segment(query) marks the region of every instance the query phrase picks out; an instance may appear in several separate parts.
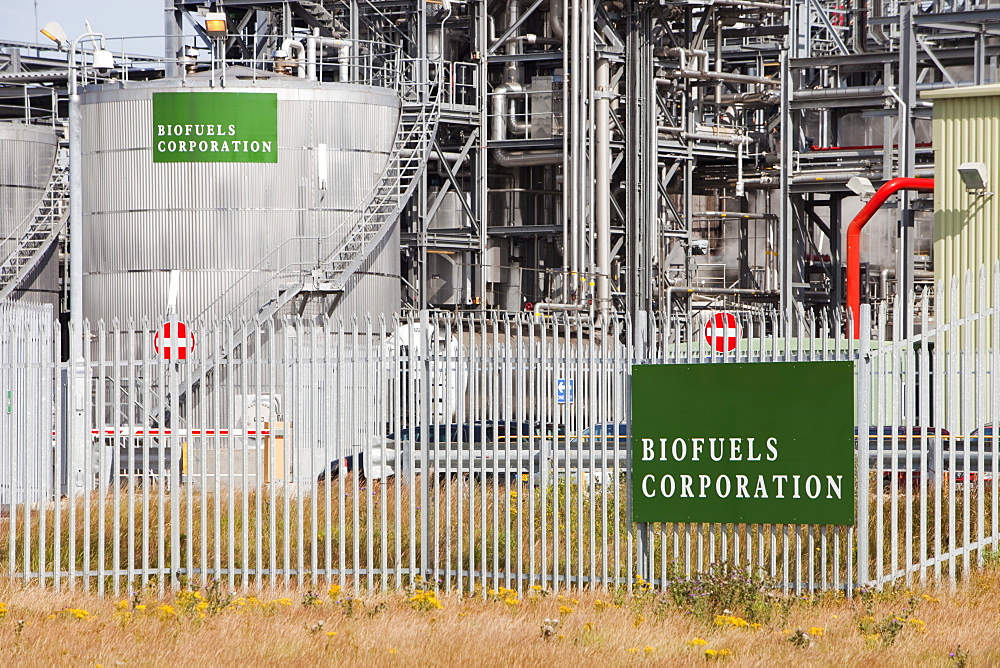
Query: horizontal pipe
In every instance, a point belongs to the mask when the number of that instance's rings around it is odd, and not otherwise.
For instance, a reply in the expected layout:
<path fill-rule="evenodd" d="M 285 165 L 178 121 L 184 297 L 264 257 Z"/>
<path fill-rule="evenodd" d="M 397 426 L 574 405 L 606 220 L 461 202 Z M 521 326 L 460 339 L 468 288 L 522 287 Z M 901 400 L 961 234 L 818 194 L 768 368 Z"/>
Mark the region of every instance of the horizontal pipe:
<path fill-rule="evenodd" d="M 726 218 L 749 219 L 777 219 L 776 214 L 756 213 L 733 212 L 717 211 L 702 211 L 691 214 L 693 218 Z"/>
<path fill-rule="evenodd" d="M 684 139 L 703 141 L 709 141 L 721 143 L 726 143 L 734 145 L 746 145 L 751 143 L 751 139 L 745 135 L 736 134 L 730 135 L 719 135 L 696 133 L 681 132 L 680 136 Z"/>
<path fill-rule="evenodd" d="M 847 305 L 853 317 L 853 337 L 858 340 L 860 333 L 860 247 L 861 231 L 870 219 L 889 198 L 900 190 L 934 191 L 934 180 L 930 178 L 910 178 L 902 177 L 892 179 L 881 186 L 850 223 L 847 232 Z"/>
<path fill-rule="evenodd" d="M 584 304 L 562 303 L 544 303 L 540 302 L 535 304 L 532 311 L 538 316 L 542 310 L 557 311 L 582 311 L 589 310 L 589 306 Z"/>
<path fill-rule="evenodd" d="M 869 85 L 867 86 L 860 86 L 833 88 L 805 89 L 792 91 L 792 101 L 832 99 L 854 97 L 878 97 L 891 96 L 887 89 L 889 87 L 882 85 Z M 925 82 L 916 84 L 916 91 L 930 90 L 954 87 L 948 82 Z M 959 82 L 959 85 L 972 85 L 972 82 Z"/>
<path fill-rule="evenodd" d="M 562 164 L 564 154 L 562 150 L 538 151 L 508 151 L 500 149 L 494 149 L 491 153 L 493 158 L 497 165 L 510 168 L 517 167 L 537 166 Z"/>
<path fill-rule="evenodd" d="M 734 83 L 741 83 L 759 85 L 772 86 L 776 87 L 780 85 L 780 81 L 764 77 L 725 72 L 721 72 L 694 70 L 682 70 L 677 73 L 682 77 L 690 79 L 708 79 L 724 81 Z"/>
<path fill-rule="evenodd" d="M 789 7 L 785 5 L 765 2 L 755 2 L 751 0 L 715 0 L 712 4 L 717 6 L 738 7 L 750 9 L 761 9 L 772 10 L 776 12 L 780 12 L 789 11 Z"/>
<path fill-rule="evenodd" d="M 666 329 L 664 341 L 669 340 L 671 333 L 670 329 L 672 320 L 670 316 L 672 305 L 672 296 L 674 293 L 697 294 L 720 295 L 742 295 L 764 297 L 779 297 L 781 294 L 775 291 L 767 290 L 735 288 L 721 288 L 682 286 L 667 287 L 665 299 L 666 303 Z"/>

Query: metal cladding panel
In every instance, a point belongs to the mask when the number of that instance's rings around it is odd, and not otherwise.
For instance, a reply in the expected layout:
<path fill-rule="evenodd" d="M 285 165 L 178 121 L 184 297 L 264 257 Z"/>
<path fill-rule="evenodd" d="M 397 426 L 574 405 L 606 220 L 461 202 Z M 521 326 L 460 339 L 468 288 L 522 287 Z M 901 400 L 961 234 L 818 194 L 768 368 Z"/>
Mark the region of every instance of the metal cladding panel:
<path fill-rule="evenodd" d="M 8 237 L 32 211 L 43 195 L 55 161 L 58 139 L 55 130 L 7 124 L 0 124 L 0 238 Z"/>
<path fill-rule="evenodd" d="M 192 316 L 225 317 L 231 314 L 230 305 L 243 304 L 243 315 L 254 312 L 263 303 L 243 303 L 246 296 L 264 284 L 300 279 L 347 234 L 353 212 L 361 206 L 386 167 L 399 117 L 399 98 L 391 91 L 355 86 L 289 87 L 286 81 L 221 89 L 225 92 L 275 93 L 278 107 L 277 163 L 153 162 L 153 92 L 198 93 L 198 82 L 189 79 L 185 87 L 174 80 L 92 90 L 82 95 L 85 239 L 85 311 L 88 318 L 159 317 L 167 289 L 169 269 L 183 272 L 177 309 Z M 375 258 L 373 267 L 395 268 L 394 277 L 399 278 L 398 257 L 385 261 Z M 398 256 L 398 241 L 384 251 Z"/>
<path fill-rule="evenodd" d="M 88 275 L 85 282 L 85 302 L 88 319 L 94 323 L 102 320 L 109 324 L 117 319 L 124 325 L 130 318 L 137 322 L 145 318 L 150 319 L 154 327 L 166 316 L 170 271 L 138 271 L 140 272 L 94 274 Z M 266 284 L 270 278 L 270 273 L 254 272 L 213 270 L 196 272 L 180 270 L 177 303 L 178 319 L 191 321 L 211 305 L 221 313 L 227 313 L 237 306 L 239 295 L 227 295 L 219 304 L 214 301 L 238 280 L 247 282 L 249 287 L 258 287 Z M 122 294 L 129 294 L 129 299 L 122 299 Z"/>
<path fill-rule="evenodd" d="M 329 315 L 346 320 L 355 317 L 362 319 L 369 316 L 376 320 L 381 314 L 387 318 L 400 312 L 401 304 L 399 240 L 397 234 L 390 234 L 383 239 L 374 253 L 364 262 L 359 270 L 351 279 L 342 295 L 332 295 L 326 298 L 309 300 L 305 305 L 294 303 L 286 308 L 286 315 L 302 315 L 306 316 Z"/>
<path fill-rule="evenodd" d="M 991 285 L 993 266 L 1000 258 L 1000 198 L 993 194 L 977 194 L 966 189 L 957 169 L 964 161 L 985 163 L 989 176 L 987 191 L 996 191 L 1000 180 L 1000 86 L 948 90 L 948 96 L 925 94 L 934 101 L 933 140 L 935 167 L 934 267 L 936 281 L 963 280 L 970 270 L 976 278 L 982 266 L 987 268 L 986 282 Z M 937 297 L 940 322 L 950 322 L 956 305 L 959 317 L 969 308 L 977 309 L 979 294 L 973 296 L 974 303 L 954 305 L 948 302 L 950 289 Z M 990 297 L 988 284 L 981 287 L 987 301 Z M 960 299 L 966 298 L 962 289 Z"/>

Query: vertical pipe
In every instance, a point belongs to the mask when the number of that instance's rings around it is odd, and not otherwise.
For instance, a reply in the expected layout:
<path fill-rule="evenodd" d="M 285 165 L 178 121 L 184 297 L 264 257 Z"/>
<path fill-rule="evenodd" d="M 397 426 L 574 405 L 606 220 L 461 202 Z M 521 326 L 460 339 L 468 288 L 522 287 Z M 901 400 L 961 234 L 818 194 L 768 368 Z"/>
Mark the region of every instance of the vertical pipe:
<path fill-rule="evenodd" d="M 595 211 L 594 222 L 596 241 L 596 294 L 598 310 L 603 313 L 610 309 L 610 162 L 611 155 L 610 142 L 610 61 L 602 57 L 597 63 L 595 87 L 595 107 L 594 111 L 596 131 L 595 152 Z"/>
<path fill-rule="evenodd" d="M 911 114 L 916 102 L 917 53 L 914 28 L 912 20 L 914 6 L 913 2 L 899 2 L 898 6 L 900 27 L 899 62 L 898 82 L 900 95 L 898 114 L 899 135 L 898 140 L 898 175 L 902 177 L 913 176 L 915 168 L 915 148 L 913 119 Z M 899 241 L 897 261 L 897 293 L 903 297 L 904 305 L 913 288 L 914 226 L 914 212 L 910 206 L 909 195 L 904 193 L 899 197 Z M 907 316 L 894 318 L 894 324 L 899 336 L 909 338 L 913 331 L 913 319 Z"/>
<path fill-rule="evenodd" d="M 793 216 L 790 193 L 790 184 L 792 165 L 792 142 L 793 130 L 790 113 L 791 91 L 792 84 L 789 65 L 789 51 L 783 50 L 780 57 L 781 75 L 780 135 L 781 153 L 780 197 L 781 205 L 778 242 L 780 307 L 784 327 L 789 327 L 792 298 L 792 236 Z M 783 333 L 787 335 L 786 328 Z"/>
<path fill-rule="evenodd" d="M 183 28 L 182 15 L 175 5 L 175 0 L 164 0 L 165 70 L 165 77 L 170 78 L 180 76 L 181 72 L 180 65 L 183 49 Z"/>
<path fill-rule="evenodd" d="M 314 28 L 312 33 L 306 39 L 306 78 L 313 81 L 317 80 L 317 69 L 316 65 L 317 59 L 317 41 L 316 36 L 318 33 L 318 28 Z"/>

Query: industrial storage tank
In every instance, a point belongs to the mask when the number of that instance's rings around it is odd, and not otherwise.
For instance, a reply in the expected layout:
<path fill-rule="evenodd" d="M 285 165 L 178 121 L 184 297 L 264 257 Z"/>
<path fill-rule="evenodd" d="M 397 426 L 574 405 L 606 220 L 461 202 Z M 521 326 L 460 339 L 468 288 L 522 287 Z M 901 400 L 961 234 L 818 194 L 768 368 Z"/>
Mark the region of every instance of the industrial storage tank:
<path fill-rule="evenodd" d="M 29 229 L 55 170 L 58 155 L 59 135 L 56 127 L 7 122 L 0 124 L 0 267 L 8 262 Z M 34 303 L 50 304 L 59 307 L 59 270 L 53 243 L 30 272 L 18 281 L 18 288 L 10 295 L 16 299 Z M 7 279 L 5 271 L 0 280 L 0 290 Z"/>
<path fill-rule="evenodd" d="M 176 315 L 189 321 L 231 318 L 238 323 L 255 313 L 282 284 L 302 280 L 344 235 L 386 168 L 400 114 L 400 99 L 393 90 L 373 86 L 319 82 L 240 66 L 180 78 L 143 82 L 123 81 L 87 88 L 81 97 L 84 198 L 84 315 L 91 320 L 162 319 L 167 312 L 172 273 L 177 286 Z M 335 315 L 393 313 L 399 304 L 399 235 L 388 235 L 339 296 L 328 295 L 311 307 Z"/>

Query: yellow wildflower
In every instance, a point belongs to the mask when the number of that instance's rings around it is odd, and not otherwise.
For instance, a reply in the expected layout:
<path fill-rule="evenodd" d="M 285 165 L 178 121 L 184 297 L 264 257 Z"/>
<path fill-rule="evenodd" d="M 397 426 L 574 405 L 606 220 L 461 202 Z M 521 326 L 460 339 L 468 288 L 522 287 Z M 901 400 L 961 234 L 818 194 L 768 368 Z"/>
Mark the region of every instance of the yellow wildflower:
<path fill-rule="evenodd" d="M 707 645 L 707 640 L 697 637 L 691 640 L 686 643 L 690 646 L 702 646 Z"/>
<path fill-rule="evenodd" d="M 646 620 L 645 616 L 637 613 L 634 618 L 633 624 L 636 628 L 640 627 L 642 623 Z"/>
<path fill-rule="evenodd" d="M 574 609 L 570 607 L 565 605 L 560 605 L 559 610 L 560 615 L 568 615 L 572 613 Z"/>
<path fill-rule="evenodd" d="M 328 591 L 328 595 L 332 601 L 338 600 L 341 594 L 341 585 L 335 584 L 330 587 Z"/>
<path fill-rule="evenodd" d="M 332 637 L 336 635 L 337 633 L 337 631 L 330 631 L 326 632 L 326 634 L 328 637 Z"/>
<path fill-rule="evenodd" d="M 647 655 L 655 652 L 655 648 L 651 646 L 647 645 L 644 649 L 644 651 Z"/>
<path fill-rule="evenodd" d="M 721 626 L 730 625 L 736 627 L 748 627 L 749 623 L 747 620 L 733 615 L 715 615 L 715 624 Z"/>
<path fill-rule="evenodd" d="M 811 636 L 819 637 L 824 635 L 824 627 L 819 627 L 813 626 L 808 628 L 807 633 Z"/>
<path fill-rule="evenodd" d="M 443 609 L 444 607 L 437 598 L 435 592 L 431 590 L 417 590 L 409 600 L 413 608 L 417 610 L 426 610 Z"/>

